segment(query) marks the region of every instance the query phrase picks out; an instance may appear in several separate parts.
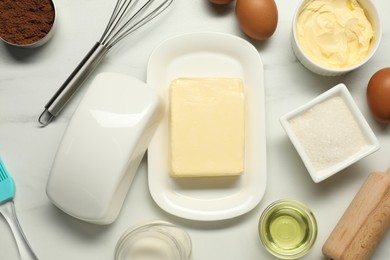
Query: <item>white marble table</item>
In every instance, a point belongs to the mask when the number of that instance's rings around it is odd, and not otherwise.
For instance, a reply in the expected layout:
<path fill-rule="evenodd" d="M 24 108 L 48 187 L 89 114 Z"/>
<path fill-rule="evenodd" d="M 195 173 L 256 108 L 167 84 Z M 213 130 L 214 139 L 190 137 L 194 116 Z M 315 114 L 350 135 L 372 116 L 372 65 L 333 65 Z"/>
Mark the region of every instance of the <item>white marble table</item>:
<path fill-rule="evenodd" d="M 38 256 L 43 260 L 87 259 L 102 260 L 113 259 L 114 249 L 118 239 L 127 228 L 146 219 L 163 219 L 182 226 L 189 232 L 193 240 L 193 258 L 200 260 L 216 259 L 235 260 L 273 259 L 260 244 L 257 233 L 258 218 L 266 205 L 279 198 L 293 198 L 306 202 L 316 214 L 319 226 L 318 238 L 314 247 L 304 259 L 324 259 L 321 254 L 321 247 L 332 229 L 369 173 L 375 170 L 386 170 L 390 165 L 390 127 L 375 122 L 368 109 L 365 96 L 366 86 L 371 75 L 379 69 L 390 65 L 390 17 L 388 13 L 390 2 L 386 0 L 375 1 L 381 15 L 383 24 L 383 38 L 379 49 L 371 61 L 363 67 L 344 76 L 331 78 L 316 75 L 305 69 L 296 59 L 290 46 L 291 21 L 299 0 L 277 0 L 279 15 L 278 27 L 272 38 L 265 42 L 252 42 L 261 55 L 264 65 L 265 79 L 268 181 L 265 196 L 256 208 L 247 214 L 230 220 L 214 222 L 200 222 L 184 220 L 165 213 L 153 201 L 148 191 L 146 159 L 143 161 L 127 197 L 122 211 L 116 222 L 107 226 L 88 224 L 70 217 L 52 205 L 45 194 L 46 183 L 55 153 L 69 120 L 86 88 L 80 91 L 55 122 L 45 128 L 38 128 L 37 118 L 48 100 L 99 37 L 104 28 L 114 1 L 100 0 L 55 0 L 58 16 L 58 27 L 53 39 L 41 48 L 33 50 L 20 50 L 0 44 L 0 153 L 16 182 L 17 190 L 15 202 L 21 225 Z M 345 83 L 381 143 L 381 149 L 318 185 L 313 182 L 299 157 L 279 123 L 279 117 L 338 83 Z M 176 0 L 169 14 L 153 29 L 148 29 L 124 41 L 108 55 L 96 72 L 109 71 L 127 74 L 145 80 L 147 61 L 153 49 L 161 42 L 170 37 L 189 32 L 208 31 L 230 33 L 247 39 L 240 30 L 235 18 L 233 5 L 227 8 L 215 9 L 204 0 Z M 0 260 L 17 260 L 16 247 L 8 227 L 0 217 Z M 388 234 L 378 249 L 373 259 L 386 260 L 390 254 L 390 234 Z"/>

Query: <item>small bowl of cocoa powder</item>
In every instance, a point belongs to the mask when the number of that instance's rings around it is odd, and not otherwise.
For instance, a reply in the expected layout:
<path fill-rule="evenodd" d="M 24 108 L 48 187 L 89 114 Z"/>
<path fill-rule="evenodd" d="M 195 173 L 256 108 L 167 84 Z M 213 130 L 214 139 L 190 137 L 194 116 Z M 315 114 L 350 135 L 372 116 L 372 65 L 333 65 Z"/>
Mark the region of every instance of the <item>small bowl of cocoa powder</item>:
<path fill-rule="evenodd" d="M 51 38 L 54 33 L 54 29 L 56 13 L 54 3 L 50 0 L 0 0 L 0 39 L 10 45 L 14 46 L 30 48 L 40 46 L 47 42 Z"/>

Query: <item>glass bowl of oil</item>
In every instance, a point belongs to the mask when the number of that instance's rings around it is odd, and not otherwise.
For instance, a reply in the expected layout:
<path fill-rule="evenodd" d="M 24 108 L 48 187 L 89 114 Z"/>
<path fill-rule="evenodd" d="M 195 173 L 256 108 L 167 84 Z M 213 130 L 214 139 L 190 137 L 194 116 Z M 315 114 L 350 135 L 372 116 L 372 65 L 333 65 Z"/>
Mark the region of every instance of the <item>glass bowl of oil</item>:
<path fill-rule="evenodd" d="M 282 199 L 271 203 L 263 212 L 260 218 L 258 228 L 260 239 L 263 245 L 269 253 L 281 259 L 295 259 L 304 256 L 313 246 L 317 237 L 317 224 L 315 216 L 309 208 L 304 204 L 298 201 L 286 199 Z"/>

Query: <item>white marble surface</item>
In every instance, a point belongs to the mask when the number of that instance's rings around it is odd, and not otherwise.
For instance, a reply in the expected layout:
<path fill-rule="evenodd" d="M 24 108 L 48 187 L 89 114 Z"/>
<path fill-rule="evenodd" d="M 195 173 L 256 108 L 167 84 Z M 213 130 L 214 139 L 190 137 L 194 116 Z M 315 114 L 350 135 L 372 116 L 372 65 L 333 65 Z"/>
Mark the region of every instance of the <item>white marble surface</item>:
<path fill-rule="evenodd" d="M 106 226 L 97 226 L 74 219 L 53 206 L 45 195 L 45 186 L 56 150 L 71 116 L 90 81 L 86 82 L 85 86 L 75 97 L 55 122 L 45 128 L 38 128 L 37 118 L 46 103 L 98 38 L 104 28 L 114 1 L 98 0 L 55 0 L 58 16 L 58 27 L 53 39 L 41 48 L 32 50 L 19 50 L 0 43 L 0 154 L 15 180 L 17 188 L 15 203 L 20 222 L 29 240 L 40 259 L 84 259 L 104 260 L 112 259 L 117 240 L 127 228 L 146 219 L 163 219 L 182 226 L 189 232 L 193 240 L 193 259 L 215 259 L 233 260 L 242 259 L 274 259 L 261 247 L 257 234 L 258 219 L 264 207 L 274 200 L 282 198 L 293 198 L 306 202 L 316 214 L 319 226 L 318 238 L 314 247 L 304 259 L 322 259 L 321 246 L 369 173 L 375 170 L 386 170 L 390 165 L 390 127 L 376 122 L 368 110 L 365 95 L 367 82 L 373 73 L 379 69 L 390 65 L 390 17 L 388 13 L 390 2 L 386 0 L 376 0 L 383 24 L 383 38 L 379 49 L 371 61 L 363 67 L 344 76 L 331 78 L 318 76 L 305 69 L 296 59 L 290 47 L 291 20 L 300 0 L 277 0 L 279 15 L 278 27 L 272 38 L 265 42 L 252 42 L 263 59 L 265 76 L 268 182 L 265 196 L 256 208 L 243 216 L 230 220 L 214 222 L 199 222 L 183 220 L 165 213 L 153 201 L 148 191 L 146 161 L 144 160 L 129 192 L 119 219 L 113 224 Z M 345 83 L 377 136 L 382 146 L 380 150 L 320 184 L 314 183 L 279 123 L 280 116 L 338 83 Z M 214 8 L 205 0 L 176 0 L 168 15 L 152 29 L 146 29 L 125 40 L 108 55 L 96 72 L 109 71 L 124 73 L 145 80 L 147 60 L 152 50 L 163 40 L 186 32 L 209 31 L 230 33 L 245 38 L 235 20 L 233 4 L 226 8 Z M 8 227 L 0 217 L 0 259 L 9 260 L 17 259 L 16 248 Z M 388 234 L 372 259 L 385 260 L 390 254 L 390 234 Z"/>

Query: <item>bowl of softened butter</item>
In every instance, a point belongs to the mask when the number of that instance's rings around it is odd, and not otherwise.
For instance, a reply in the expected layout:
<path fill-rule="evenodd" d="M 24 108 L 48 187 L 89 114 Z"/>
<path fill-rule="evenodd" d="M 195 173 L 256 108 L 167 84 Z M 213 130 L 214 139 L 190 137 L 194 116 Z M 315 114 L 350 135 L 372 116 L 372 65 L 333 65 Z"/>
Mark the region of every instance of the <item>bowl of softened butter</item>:
<path fill-rule="evenodd" d="M 299 258 L 308 253 L 316 241 L 317 235 L 317 223 L 314 215 L 308 206 L 298 201 L 286 199 L 282 199 L 271 203 L 263 212 L 259 220 L 258 229 L 261 242 L 268 252 L 281 259 L 294 259 Z"/>
<path fill-rule="evenodd" d="M 295 54 L 299 61 L 308 69 L 315 73 L 326 76 L 336 76 L 344 74 L 358 68 L 364 64 L 373 56 L 379 45 L 381 39 L 382 29 L 377 9 L 374 5 L 373 1 L 369 0 L 303 0 L 296 12 L 293 19 L 292 38 L 292 47 Z"/>

